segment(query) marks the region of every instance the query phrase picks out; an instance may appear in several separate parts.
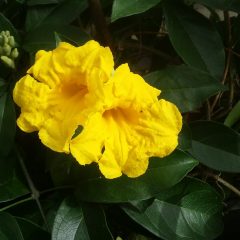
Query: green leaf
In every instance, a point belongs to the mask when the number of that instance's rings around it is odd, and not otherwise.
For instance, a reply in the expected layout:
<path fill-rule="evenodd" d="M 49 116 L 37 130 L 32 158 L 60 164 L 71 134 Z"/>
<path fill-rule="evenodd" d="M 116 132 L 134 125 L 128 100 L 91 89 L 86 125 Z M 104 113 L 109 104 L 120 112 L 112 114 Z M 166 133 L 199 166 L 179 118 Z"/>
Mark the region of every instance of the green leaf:
<path fill-rule="evenodd" d="M 190 124 L 190 126 L 192 133 L 192 145 L 191 154 L 202 163 L 207 166 L 214 169 L 221 171 L 232 172 L 240 172 L 240 147 L 239 149 L 240 141 L 240 136 L 238 133 L 222 124 L 216 122 L 206 121 L 198 121 Z"/>
<path fill-rule="evenodd" d="M 233 11 L 240 12 L 240 4 L 239 0 L 207 0 L 194 0 L 194 2 L 198 3 L 203 4 L 214 9 L 218 9 L 229 10 Z"/>
<path fill-rule="evenodd" d="M 14 217 L 9 214 L 4 212 L 0 212 L 0 236 L 1 240 L 24 240 L 21 231 L 17 222 Z"/>
<path fill-rule="evenodd" d="M 17 177 L 15 173 L 14 173 L 12 177 L 8 179 L 4 182 L 0 183 L 0 202 L 3 202 L 10 201 L 19 197 L 25 195 L 29 193 L 29 191 L 26 187 Z"/>
<path fill-rule="evenodd" d="M 55 219 L 52 232 L 52 240 L 83 240 L 81 239 L 88 240 L 102 239 L 107 240 L 113 240 L 113 239 L 109 230 L 106 223 L 105 215 L 103 210 L 100 206 L 92 204 L 85 203 L 81 203 L 79 206 L 69 199 L 65 199 L 60 206 Z"/>
<path fill-rule="evenodd" d="M 191 140 L 192 136 L 191 135 L 191 131 L 187 124 L 185 123 L 183 123 L 182 129 L 179 135 L 179 142 L 178 149 L 182 150 L 184 150 L 182 151 L 187 150 L 191 148 L 192 141 Z"/>
<path fill-rule="evenodd" d="M 10 151 L 12 148 L 14 142 L 16 127 L 16 122 L 15 109 L 13 101 L 11 96 L 7 92 L 0 97 L 0 156 L 7 156 Z"/>
<path fill-rule="evenodd" d="M 192 239 L 197 240 L 207 240 L 215 239 L 222 232 L 223 226 L 221 213 L 222 209 L 222 199 L 216 191 L 207 184 L 190 178 L 185 178 L 182 182 L 170 189 L 161 193 L 154 199 L 152 203 L 143 209 L 139 209 L 139 202 L 132 203 L 132 206 L 127 207 L 123 207 L 124 211 L 134 220 L 155 235 L 164 239 L 169 240 L 175 239 L 178 240 Z"/>
<path fill-rule="evenodd" d="M 4 79 L 0 78 L 0 97 L 6 93 L 8 88 L 8 84 Z"/>
<path fill-rule="evenodd" d="M 19 38 L 17 30 L 15 28 L 11 22 L 1 13 L 0 14 L 0 32 L 3 31 L 4 31 L 8 30 L 13 37 L 14 35 L 15 40 L 18 42 L 19 42 Z"/>
<path fill-rule="evenodd" d="M 22 234 L 24 238 L 24 240 L 44 240 L 50 239 L 50 234 L 44 230 L 39 226 L 32 222 L 26 219 L 18 217 L 16 217 L 17 222 L 21 230 Z"/>
<path fill-rule="evenodd" d="M 232 127 L 239 119 L 240 121 L 240 101 L 238 101 L 235 105 L 231 111 L 228 115 L 224 122 L 225 125 L 229 127 Z"/>
<path fill-rule="evenodd" d="M 198 70 L 184 65 L 169 67 L 160 71 L 153 72 L 149 74 L 144 77 L 148 83 L 162 91 L 160 97 L 170 101 L 176 104 L 182 112 L 186 112 L 191 111 L 195 109 L 201 105 L 206 99 L 212 95 L 216 94 L 219 91 L 227 89 L 207 73 Z"/>
<path fill-rule="evenodd" d="M 26 26 L 28 30 L 36 28 L 42 25 L 65 25 L 65 26 L 70 23 L 78 17 L 86 9 L 88 5 L 86 0 L 66 0 L 54 6 L 46 6 L 40 7 L 42 6 L 33 7 L 29 9 L 28 14 L 26 20 Z"/>
<path fill-rule="evenodd" d="M 112 10 L 111 21 L 113 22 L 117 20 L 118 19 L 129 16 L 137 14 L 144 12 L 158 4 L 162 0 L 147 0 L 149 1 L 141 0 L 133 0 L 129 1 L 123 0 L 114 0 Z"/>
<path fill-rule="evenodd" d="M 164 12 L 166 19 L 166 23 L 169 36 L 174 48 L 187 64 L 198 69 L 208 72 L 217 79 L 221 79 L 223 72 L 225 64 L 225 56 L 224 47 L 220 35 L 210 21 L 199 13 L 189 7 L 187 7 L 175 0 L 167 0 L 169 1 L 164 1 L 163 6 Z"/>
<path fill-rule="evenodd" d="M 42 49 L 46 50 L 50 50 L 56 47 L 55 35 L 54 34 L 56 31 L 59 36 L 63 35 L 64 37 L 65 35 L 65 39 L 69 39 L 69 42 L 73 42 L 78 44 L 82 44 L 89 40 L 89 36 L 84 32 L 83 32 L 76 27 L 72 26 L 60 25 L 56 26 L 50 25 L 44 25 L 31 31 L 27 34 L 25 38 L 23 47 L 27 52 L 34 53 L 39 50 Z"/>
<path fill-rule="evenodd" d="M 190 171 L 199 163 L 189 155 L 177 149 L 175 152 L 168 156 L 162 159 L 158 158 L 154 158 L 150 159 L 150 165 L 148 169 L 145 174 L 137 178 L 129 178 L 125 176 L 116 179 L 94 178 L 90 178 L 80 183 L 76 192 L 76 196 L 81 200 L 92 202 L 126 202 L 136 200 L 141 200 L 150 198 L 154 196 L 162 190 L 170 187 L 174 185 L 180 181 Z"/>

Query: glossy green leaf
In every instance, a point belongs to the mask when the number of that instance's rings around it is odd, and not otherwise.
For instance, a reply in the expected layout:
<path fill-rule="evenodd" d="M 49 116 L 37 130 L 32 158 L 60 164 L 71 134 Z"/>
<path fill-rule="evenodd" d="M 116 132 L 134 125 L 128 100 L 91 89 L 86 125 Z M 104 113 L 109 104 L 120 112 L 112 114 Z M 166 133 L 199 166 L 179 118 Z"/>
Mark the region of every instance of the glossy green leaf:
<path fill-rule="evenodd" d="M 18 224 L 14 217 L 9 214 L 4 212 L 0 212 L 0 239 L 3 240 L 24 240 L 24 239 Z"/>
<path fill-rule="evenodd" d="M 54 222 L 52 233 L 52 240 L 83 240 L 81 239 L 88 240 L 102 239 L 107 240 L 113 240 L 113 239 L 109 230 L 106 223 L 105 215 L 103 210 L 100 206 L 92 204 L 82 203 L 79 205 L 68 199 L 65 199 L 60 206 L 56 216 Z"/>
<path fill-rule="evenodd" d="M 222 199 L 216 191 L 207 184 L 190 178 L 185 178 L 182 182 L 172 188 L 162 192 L 146 207 L 142 209 L 139 209 L 139 202 L 132 203 L 132 205 L 123 207 L 124 211 L 134 220 L 152 233 L 161 238 L 167 240 L 173 240 L 171 239 L 182 240 L 190 239 L 199 240 L 208 240 L 215 239 L 222 232 L 223 226 L 221 213 L 222 209 Z"/>
<path fill-rule="evenodd" d="M 214 9 L 218 9 L 229 10 L 233 11 L 240 12 L 240 4 L 239 0 L 194 0 L 194 2 L 198 3 L 203 4 Z"/>
<path fill-rule="evenodd" d="M 169 67 L 160 71 L 153 72 L 149 74 L 144 77 L 148 83 L 162 91 L 160 97 L 170 101 L 176 104 L 180 108 L 181 112 L 186 112 L 191 111 L 195 109 L 201 105 L 208 97 L 215 94 L 219 91 L 227 89 L 225 87 L 208 74 L 202 71 L 183 65 L 179 66 Z"/>
<path fill-rule="evenodd" d="M 82 44 L 88 40 L 89 36 L 84 32 L 80 31 L 77 27 L 71 26 L 60 25 L 56 26 L 50 25 L 44 25 L 31 31 L 26 35 L 24 42 L 23 48 L 27 51 L 33 53 L 41 49 L 48 50 L 52 49 L 56 47 L 55 35 L 54 34 L 56 31 L 59 36 L 61 35 L 65 36 L 65 37 L 64 41 L 69 40 L 68 42 L 73 43 Z"/>
<path fill-rule="evenodd" d="M 29 9 L 26 20 L 26 24 L 27 30 L 34 29 L 42 25 L 65 25 L 65 26 L 70 23 L 80 15 L 86 9 L 88 5 L 86 0 L 66 0 L 56 5 L 39 7 L 39 6 Z"/>
<path fill-rule="evenodd" d="M 191 154 L 202 163 L 209 167 L 220 171 L 233 172 L 240 172 L 240 136 L 238 133 L 224 125 L 216 122 L 206 121 L 198 121 L 190 124 L 190 126 L 192 133 L 192 145 Z"/>
<path fill-rule="evenodd" d="M 114 0 L 112 10 L 111 21 L 113 22 L 117 20 L 118 19 L 129 16 L 137 14 L 144 12 L 158 4 L 162 0 L 147 0 L 149 1 L 141 0 L 134 0 L 130 1 L 122 0 Z"/>
<path fill-rule="evenodd" d="M 180 181 L 190 171 L 199 163 L 190 156 L 183 152 L 178 150 L 163 159 L 157 158 L 150 159 L 150 165 L 148 169 L 145 174 L 137 178 L 129 178 L 125 176 L 115 179 L 110 180 L 103 178 L 90 178 L 80 183 L 76 192 L 76 196 L 80 199 L 85 201 L 96 202 L 126 202 L 136 200 L 141 200 L 150 198 L 154 196 L 162 190 L 170 187 L 174 185 Z"/>
<path fill-rule="evenodd" d="M 24 238 L 24 240 L 50 240 L 50 234 L 44 230 L 39 226 L 32 222 L 26 219 L 18 217 L 16 217 L 17 222 Z"/>
<path fill-rule="evenodd" d="M 0 78 L 0 97 L 6 93 L 7 91 L 8 85 L 6 81 L 4 79 Z"/>
<path fill-rule="evenodd" d="M 177 0 L 168 0 L 164 1 L 163 8 L 166 19 L 166 23 L 169 36 L 173 46 L 177 52 L 187 64 L 198 69 L 208 72 L 217 79 L 221 79 L 223 72 L 225 64 L 225 58 L 224 47 L 220 35 L 210 21 L 199 13 L 189 7 L 187 7 L 182 4 Z"/>
<path fill-rule="evenodd" d="M 13 101 L 11 96 L 7 92 L 0 97 L 0 156 L 7 156 L 10 151 L 12 148 L 14 142 L 16 127 L 16 122 L 15 109 Z"/>
<path fill-rule="evenodd" d="M 236 122 L 240 120 L 240 101 L 238 101 L 235 105 L 231 111 L 228 115 L 224 122 L 225 125 L 229 127 L 232 127 Z"/>

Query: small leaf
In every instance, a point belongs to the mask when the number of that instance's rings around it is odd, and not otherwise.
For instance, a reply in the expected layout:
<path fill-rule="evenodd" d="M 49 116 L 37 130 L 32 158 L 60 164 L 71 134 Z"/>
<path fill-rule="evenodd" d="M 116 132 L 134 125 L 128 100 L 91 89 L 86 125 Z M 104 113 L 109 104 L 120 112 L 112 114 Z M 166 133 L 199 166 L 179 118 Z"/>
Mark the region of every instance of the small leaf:
<path fill-rule="evenodd" d="M 144 77 L 148 83 L 162 91 L 160 97 L 170 101 L 176 104 L 180 108 L 181 112 L 186 112 L 191 111 L 195 109 L 201 105 L 208 97 L 215 94 L 219 91 L 227 89 L 221 84 L 208 74 L 199 70 L 183 65 L 180 66 L 169 67 L 163 70 L 150 73 Z"/>
<path fill-rule="evenodd" d="M 14 217 L 9 214 L 4 212 L 0 212 L 0 236 L 1 240 L 24 240 L 21 231 L 17 222 Z"/>
<path fill-rule="evenodd" d="M 60 206 L 56 215 L 53 227 L 52 234 L 52 240 L 83 240 L 81 239 L 88 240 L 102 239 L 107 240 L 113 240 L 110 232 L 107 226 L 105 216 L 103 210 L 100 206 L 92 204 L 83 203 L 79 206 L 75 203 L 69 199 L 65 199 Z"/>
<path fill-rule="evenodd" d="M 225 57 L 224 46 L 221 38 L 219 34 L 215 28 L 208 19 L 203 16 L 191 8 L 179 3 L 181 1 L 172 0 L 168 0 L 163 2 L 163 7 L 166 20 L 167 29 L 169 33 L 169 36 L 174 48 L 187 64 L 198 69 L 208 72 L 215 78 L 219 80 L 222 76 L 225 64 Z"/>
<path fill-rule="evenodd" d="M 239 119 L 240 121 L 240 102 L 239 100 L 228 115 L 224 122 L 225 125 L 229 127 L 232 127 Z"/>
<path fill-rule="evenodd" d="M 114 0 L 113 4 L 112 11 L 111 21 L 113 22 L 120 18 L 121 18 L 144 12 L 148 10 L 158 4 L 162 0 L 150 0 L 146 1 L 144 0 L 133 0 L 129 1 L 121 0 Z"/>
<path fill-rule="evenodd" d="M 0 97 L 0 156 L 7 156 L 10 151 L 12 148 L 14 142 L 16 127 L 16 122 L 15 109 L 13 101 L 11 96 L 7 92 Z"/>
<path fill-rule="evenodd" d="M 216 191 L 208 184 L 189 178 L 185 178 L 183 181 L 172 188 L 162 192 L 146 207 L 143 209 L 139 209 L 139 202 L 134 203 L 130 206 L 123 207 L 124 211 L 134 220 L 152 233 L 161 238 L 168 240 L 174 239 L 179 240 L 191 239 L 198 240 L 215 239 L 222 232 L 223 226 L 221 214 L 222 208 L 222 199 Z"/>
<path fill-rule="evenodd" d="M 190 124 L 190 126 L 192 133 L 192 145 L 191 154 L 202 163 L 207 166 L 214 169 L 221 171 L 232 172 L 240 172 L 240 147 L 239 149 L 240 141 L 240 136 L 238 133 L 224 125 L 216 122 L 206 121 L 197 121 Z"/>
<path fill-rule="evenodd" d="M 80 182 L 76 192 L 76 196 L 81 200 L 92 202 L 125 202 L 137 200 L 141 200 L 150 198 L 154 196 L 162 190 L 170 187 L 174 185 L 180 181 L 190 171 L 199 163 L 189 155 L 181 151 L 178 150 L 163 159 L 157 158 L 150 159 L 150 165 L 148 169 L 145 174 L 137 178 L 129 178 L 125 176 L 116 179 L 94 178 L 90 178 L 84 181 Z"/>

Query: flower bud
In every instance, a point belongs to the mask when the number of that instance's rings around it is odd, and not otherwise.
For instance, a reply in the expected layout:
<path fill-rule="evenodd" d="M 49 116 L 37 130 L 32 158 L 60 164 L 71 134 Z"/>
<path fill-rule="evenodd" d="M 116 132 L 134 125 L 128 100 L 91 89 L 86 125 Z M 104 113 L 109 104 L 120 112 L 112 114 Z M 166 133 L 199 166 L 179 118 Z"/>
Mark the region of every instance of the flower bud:
<path fill-rule="evenodd" d="M 9 40 L 9 44 L 11 47 L 15 47 L 15 40 L 13 36 L 11 36 L 7 39 Z"/>
<path fill-rule="evenodd" d="M 12 59 L 16 59 L 19 55 L 18 49 L 16 48 L 14 48 L 11 53 L 11 55 L 10 55 Z"/>
<path fill-rule="evenodd" d="M 0 46 L 3 46 L 4 42 L 3 36 L 0 35 Z"/>
<path fill-rule="evenodd" d="M 3 53 L 5 56 L 9 56 L 11 52 L 11 47 L 7 44 L 5 43 L 3 47 Z"/>
<path fill-rule="evenodd" d="M 4 64 L 11 68 L 15 68 L 15 65 L 13 60 L 6 56 L 1 56 L 1 59 Z"/>

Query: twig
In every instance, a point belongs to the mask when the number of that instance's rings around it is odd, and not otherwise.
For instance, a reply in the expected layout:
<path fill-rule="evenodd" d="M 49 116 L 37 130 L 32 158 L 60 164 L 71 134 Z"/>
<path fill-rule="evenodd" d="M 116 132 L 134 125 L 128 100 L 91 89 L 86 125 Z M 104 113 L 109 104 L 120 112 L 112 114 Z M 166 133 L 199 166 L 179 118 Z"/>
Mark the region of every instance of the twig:
<path fill-rule="evenodd" d="M 40 202 L 39 197 L 40 196 L 39 192 L 36 188 L 30 176 L 26 167 L 23 159 L 18 149 L 16 149 L 16 151 L 20 165 L 27 181 L 30 189 L 32 193 L 32 197 L 36 202 L 42 217 L 47 229 L 49 230 L 49 226 L 48 225 L 47 220 L 43 211 L 43 209 Z"/>
<path fill-rule="evenodd" d="M 1 208 L 0 211 L 4 211 L 9 209 L 10 208 L 14 207 L 18 205 L 29 201 L 34 200 L 33 196 L 30 196 L 30 197 L 23 199 L 11 204 L 6 206 L 6 207 Z"/>
<path fill-rule="evenodd" d="M 221 83 L 224 84 L 226 83 L 227 77 L 229 73 L 230 66 L 232 57 L 232 48 L 231 44 L 232 38 L 231 27 L 231 23 L 229 13 L 230 12 L 226 11 L 224 13 L 224 18 L 226 22 L 227 40 L 227 52 L 226 50 L 227 56 L 227 60 L 226 62 L 224 71 L 223 76 Z M 216 95 L 211 106 L 211 111 L 212 113 L 221 95 L 221 93 L 220 93 Z"/>
<path fill-rule="evenodd" d="M 108 46 L 113 50 L 113 46 L 111 37 L 107 24 L 102 8 L 100 0 L 88 0 L 92 15 L 92 16 L 97 32 L 99 35 L 101 41 Z"/>
<path fill-rule="evenodd" d="M 223 185 L 229 189 L 233 192 L 240 197 L 240 190 L 235 187 L 231 184 L 222 178 L 218 175 L 216 175 L 212 173 L 207 173 L 207 175 L 215 179 L 215 180 Z"/>

